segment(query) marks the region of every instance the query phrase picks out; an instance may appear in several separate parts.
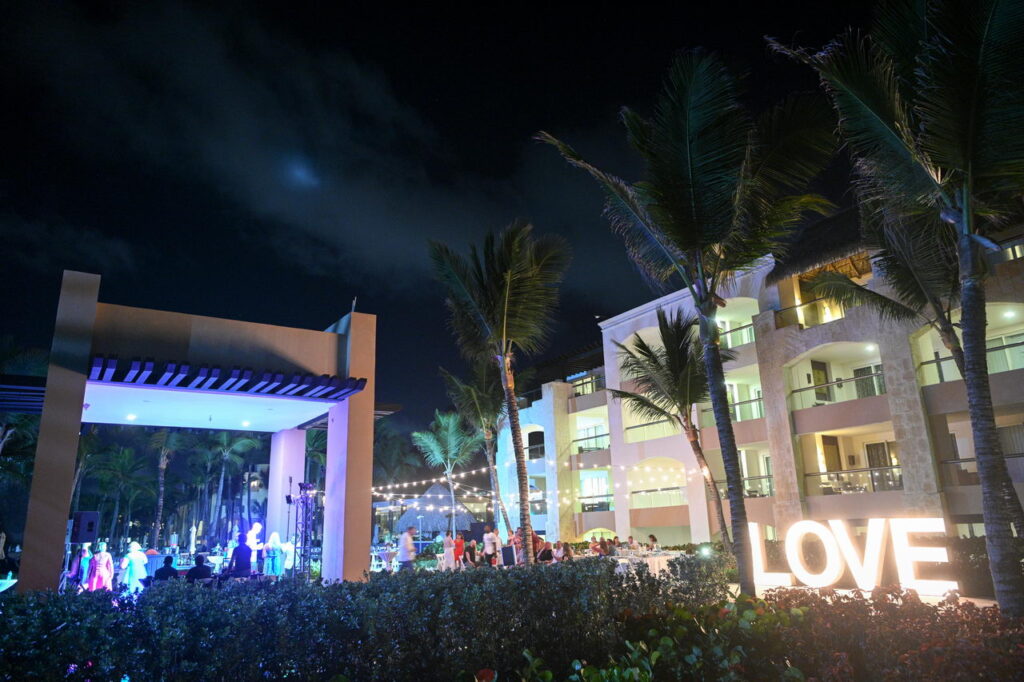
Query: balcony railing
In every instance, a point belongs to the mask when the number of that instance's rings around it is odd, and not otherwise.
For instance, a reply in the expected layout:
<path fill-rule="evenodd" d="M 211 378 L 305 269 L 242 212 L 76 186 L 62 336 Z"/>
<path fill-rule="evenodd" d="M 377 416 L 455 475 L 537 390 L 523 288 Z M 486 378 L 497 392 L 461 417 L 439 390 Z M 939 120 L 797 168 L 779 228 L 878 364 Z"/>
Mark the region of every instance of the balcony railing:
<path fill-rule="evenodd" d="M 677 486 L 670 488 L 655 488 L 651 490 L 635 490 L 629 494 L 629 509 L 653 509 L 657 507 L 677 507 L 687 503 L 686 488 Z"/>
<path fill-rule="evenodd" d="M 986 260 L 992 265 L 1024 258 L 1024 235 L 1002 241 L 999 252 L 986 254 Z"/>
<path fill-rule="evenodd" d="M 626 443 L 633 443 L 646 441 L 676 435 L 680 432 L 678 425 L 674 421 L 666 420 L 652 422 L 626 427 L 624 430 L 624 438 Z"/>
<path fill-rule="evenodd" d="M 790 394 L 790 409 L 795 410 L 830 404 L 885 394 L 886 388 L 882 371 L 851 378 L 837 379 L 827 383 L 795 389 Z"/>
<path fill-rule="evenodd" d="M 729 405 L 729 411 L 732 422 L 737 422 L 760 418 L 764 417 L 763 400 L 761 397 L 748 400 L 736 402 Z M 712 407 L 701 408 L 700 415 L 700 426 L 706 428 L 713 428 L 716 424 Z"/>
<path fill-rule="evenodd" d="M 975 458 L 947 460 L 940 463 L 944 484 L 949 487 L 980 485 L 980 478 L 978 473 L 977 462 Z M 1004 455 L 1011 480 L 1016 483 L 1024 483 L 1024 452 Z"/>
<path fill-rule="evenodd" d="M 1006 371 L 1024 368 L 1024 341 L 987 348 L 986 354 L 987 362 L 990 375 Z M 918 377 L 921 385 L 930 385 L 953 381 L 960 381 L 962 377 L 954 361 L 951 356 L 934 358 L 921 363 L 918 368 Z"/>
<path fill-rule="evenodd" d="M 611 494 L 586 496 L 578 498 L 578 511 L 584 512 L 614 511 L 614 496 Z"/>
<path fill-rule="evenodd" d="M 749 498 L 774 497 L 774 488 L 773 477 L 769 475 L 767 476 L 747 477 L 743 479 L 744 497 Z M 723 499 L 727 499 L 728 493 L 726 481 L 715 481 L 719 494 Z"/>
<path fill-rule="evenodd" d="M 751 343 L 755 340 L 753 322 L 745 325 L 721 332 L 719 337 L 721 346 L 728 349 Z"/>
<path fill-rule="evenodd" d="M 591 394 L 606 388 L 605 377 L 603 374 L 593 374 L 588 376 L 576 379 L 571 382 L 573 387 L 574 397 Z"/>
<path fill-rule="evenodd" d="M 538 444 L 532 445 L 525 448 L 528 460 L 532 460 L 543 459 L 545 455 L 545 445 L 542 443 Z"/>
<path fill-rule="evenodd" d="M 524 392 L 517 396 L 517 406 L 521 409 L 525 409 L 531 406 L 535 402 L 542 398 L 542 389 L 539 388 Z"/>
<path fill-rule="evenodd" d="M 830 299 L 820 298 L 779 310 L 775 314 L 777 328 L 797 325 L 804 329 L 816 326 L 840 319 L 845 316 L 845 311 L 839 303 Z"/>
<path fill-rule="evenodd" d="M 578 439 L 572 440 L 572 447 L 576 454 L 580 454 L 593 451 L 605 449 L 609 447 L 610 441 L 609 434 L 602 434 Z"/>
<path fill-rule="evenodd" d="M 853 494 L 871 492 L 897 491 L 903 489 L 902 474 L 901 467 L 897 466 L 872 468 L 805 474 L 807 495 Z"/>

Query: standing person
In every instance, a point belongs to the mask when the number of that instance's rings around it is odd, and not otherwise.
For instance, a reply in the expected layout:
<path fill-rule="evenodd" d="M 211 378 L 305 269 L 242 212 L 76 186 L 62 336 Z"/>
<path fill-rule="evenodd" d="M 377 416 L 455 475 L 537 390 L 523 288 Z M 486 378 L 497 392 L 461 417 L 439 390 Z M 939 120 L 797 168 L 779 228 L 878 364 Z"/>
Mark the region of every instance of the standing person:
<path fill-rule="evenodd" d="M 443 561 L 441 570 L 451 571 L 456 570 L 455 561 L 455 542 L 452 536 L 452 532 L 449 530 L 445 532 L 445 536 L 443 542 Z"/>
<path fill-rule="evenodd" d="M 496 533 L 491 530 L 490 526 L 485 526 L 484 531 L 483 542 L 484 546 L 483 550 L 484 556 L 484 561 L 487 566 L 493 566 L 497 552 L 499 541 Z"/>
<path fill-rule="evenodd" d="M 397 555 L 400 566 L 400 571 L 413 570 L 413 565 L 416 555 L 415 544 L 413 539 L 416 528 L 410 525 L 400 538 Z"/>
<path fill-rule="evenodd" d="M 465 544 L 463 533 L 459 532 L 456 537 L 454 550 L 455 564 L 456 569 L 461 569 L 465 568 L 464 564 Z"/>
<path fill-rule="evenodd" d="M 125 586 L 129 592 L 141 591 L 145 587 L 142 582 L 148 575 L 147 567 L 148 561 L 147 555 L 141 550 L 141 546 L 138 542 L 132 541 L 129 546 L 129 551 L 121 561 L 120 566 L 122 570 L 120 578 L 120 584 Z"/>
<path fill-rule="evenodd" d="M 78 551 L 72 561 L 69 571 L 69 578 L 72 583 L 82 589 L 86 589 L 92 555 L 90 548 L 90 543 L 84 543 Z"/>
<path fill-rule="evenodd" d="M 245 542 L 245 536 L 240 533 L 237 536 L 237 543 L 232 552 L 226 572 L 228 576 L 236 578 L 248 578 L 251 574 L 251 562 L 253 550 Z"/>
<path fill-rule="evenodd" d="M 112 556 L 107 550 L 107 542 L 99 542 L 97 545 L 97 550 L 93 555 L 90 561 L 86 589 L 90 591 L 103 590 L 111 590 L 112 586 L 114 570 Z"/>
<path fill-rule="evenodd" d="M 284 554 L 279 535 L 276 531 L 271 533 L 263 549 L 264 555 L 264 574 L 276 578 L 281 577 L 284 573 Z"/>

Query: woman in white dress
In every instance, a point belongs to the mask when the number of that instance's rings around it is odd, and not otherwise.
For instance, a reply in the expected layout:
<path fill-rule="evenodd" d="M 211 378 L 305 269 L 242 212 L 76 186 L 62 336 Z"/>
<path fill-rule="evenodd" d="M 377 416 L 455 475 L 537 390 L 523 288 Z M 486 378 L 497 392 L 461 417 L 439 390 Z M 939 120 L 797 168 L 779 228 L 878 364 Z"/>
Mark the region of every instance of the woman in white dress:
<path fill-rule="evenodd" d="M 144 587 L 142 580 L 148 577 L 147 566 L 148 561 L 147 557 L 141 550 L 140 543 L 132 541 L 129 546 L 129 552 L 122 560 L 120 566 L 122 570 L 119 582 L 130 592 L 141 591 Z"/>
<path fill-rule="evenodd" d="M 440 570 L 455 570 L 455 543 L 450 530 L 445 532 L 445 536 L 443 542 L 443 557 Z"/>

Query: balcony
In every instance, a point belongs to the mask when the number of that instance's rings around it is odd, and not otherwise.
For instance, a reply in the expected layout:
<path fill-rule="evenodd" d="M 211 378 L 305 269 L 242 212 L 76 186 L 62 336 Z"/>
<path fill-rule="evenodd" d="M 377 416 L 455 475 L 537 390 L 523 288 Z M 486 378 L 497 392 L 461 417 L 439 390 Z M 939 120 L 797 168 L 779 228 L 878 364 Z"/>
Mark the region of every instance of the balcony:
<path fill-rule="evenodd" d="M 895 491 L 901 491 L 903 487 L 901 466 L 894 466 L 805 474 L 807 496 L 838 495 Z"/>
<path fill-rule="evenodd" d="M 578 503 L 577 511 L 581 513 L 614 511 L 614 496 L 610 494 L 595 495 L 579 497 L 577 501 Z"/>
<path fill-rule="evenodd" d="M 845 317 L 845 310 L 836 302 L 830 299 L 820 298 L 776 311 L 775 315 L 776 329 L 791 326 L 799 326 L 802 330 L 837 320 Z"/>
<path fill-rule="evenodd" d="M 943 483 L 948 487 L 973 486 L 981 485 L 976 458 L 965 459 L 947 460 L 940 463 Z M 1024 453 L 1017 453 L 1004 455 L 1011 480 L 1015 483 L 1024 483 Z"/>
<path fill-rule="evenodd" d="M 542 397 L 542 389 L 540 388 L 531 390 L 522 393 L 517 396 L 517 405 L 519 409 L 528 409 L 534 402 L 539 401 Z"/>
<path fill-rule="evenodd" d="M 541 443 L 526 447 L 525 449 L 528 460 L 537 460 L 545 458 L 545 445 Z"/>
<path fill-rule="evenodd" d="M 606 388 L 605 377 L 603 374 L 588 374 L 588 375 L 574 379 L 570 382 L 573 388 L 573 397 L 588 395 L 595 393 Z"/>
<path fill-rule="evenodd" d="M 990 375 L 1012 370 L 1024 368 L 1024 340 L 990 346 L 987 350 L 986 357 Z M 920 385 L 925 386 L 942 383 L 962 380 L 962 376 L 951 356 L 934 358 L 921 363 L 918 367 L 918 378 Z"/>
<path fill-rule="evenodd" d="M 610 442 L 609 434 L 608 433 L 573 440 L 571 445 L 572 451 L 576 454 L 580 454 L 609 448 Z"/>
<path fill-rule="evenodd" d="M 753 322 L 745 325 L 725 331 L 721 331 L 719 337 L 721 347 L 728 349 L 735 348 L 750 343 L 754 342 L 755 339 Z"/>
<path fill-rule="evenodd" d="M 829 382 L 796 389 L 791 392 L 789 398 L 790 410 L 797 410 L 834 404 L 857 399 L 878 396 L 886 393 L 883 373 L 879 371 L 857 374 L 852 378 L 834 380 Z"/>
<path fill-rule="evenodd" d="M 634 491 L 630 492 L 630 509 L 647 509 L 665 507 L 686 505 L 688 501 L 687 492 L 684 487 L 673 487 Z"/>
<path fill-rule="evenodd" d="M 764 418 L 763 401 L 762 397 L 729 404 L 729 410 L 730 418 L 733 423 L 756 419 Z M 713 412 L 713 408 L 709 407 L 701 408 L 699 421 L 702 428 L 711 428 L 715 427 L 716 423 Z"/>
<path fill-rule="evenodd" d="M 774 489 L 773 476 L 767 476 L 747 477 L 743 479 L 744 498 L 753 498 L 774 497 Z M 727 485 L 726 481 L 716 481 L 716 486 L 722 499 L 727 499 L 728 495 Z"/>
<path fill-rule="evenodd" d="M 637 443 L 676 435 L 680 433 L 680 429 L 674 421 L 666 420 L 652 422 L 626 427 L 624 430 L 624 438 L 626 443 Z"/>

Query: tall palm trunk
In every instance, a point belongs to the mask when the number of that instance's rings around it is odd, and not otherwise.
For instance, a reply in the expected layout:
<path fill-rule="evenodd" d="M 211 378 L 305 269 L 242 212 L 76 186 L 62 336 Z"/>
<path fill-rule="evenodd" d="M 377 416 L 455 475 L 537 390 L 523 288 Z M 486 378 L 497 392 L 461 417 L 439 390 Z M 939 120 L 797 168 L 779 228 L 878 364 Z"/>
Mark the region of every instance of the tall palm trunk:
<path fill-rule="evenodd" d="M 157 496 L 156 517 L 154 521 L 152 540 L 152 547 L 158 549 L 161 532 L 161 527 L 163 518 L 163 514 L 165 491 L 165 477 L 168 464 L 168 456 L 161 452 L 158 464 L 158 487 Z"/>
<path fill-rule="evenodd" d="M 981 482 L 986 545 L 996 598 L 1003 615 L 1010 617 L 1024 616 L 1024 579 L 1012 536 L 1003 479 L 1009 477 L 1005 460 L 1001 455 L 995 428 L 994 412 L 990 390 L 985 339 L 986 331 L 986 297 L 983 280 L 977 266 L 979 255 L 971 234 L 972 213 L 969 207 L 964 207 L 962 231 L 958 246 L 961 286 L 961 322 L 965 368 L 964 378 L 978 470 Z"/>
<path fill-rule="evenodd" d="M 732 424 L 721 357 L 717 343 L 717 329 L 714 318 L 701 311 L 700 322 L 700 335 L 703 347 L 703 358 L 712 408 L 718 433 L 725 472 L 730 510 L 734 551 L 737 561 L 741 592 L 754 597 L 756 592 L 753 576 L 753 568 L 745 505 L 743 485 L 736 442 Z"/>
<path fill-rule="evenodd" d="M 712 501 L 722 536 L 722 544 L 727 552 L 732 553 L 733 549 L 729 538 L 728 527 L 725 520 L 723 504 L 716 485 L 701 446 L 699 431 L 694 424 L 692 418 L 688 415 L 679 415 L 682 426 L 702 473 L 709 497 Z"/>
<path fill-rule="evenodd" d="M 943 344 L 950 353 L 961 375 L 966 381 L 967 373 L 963 347 L 953 325 L 945 315 L 940 306 L 936 306 L 936 316 L 940 338 Z M 1016 491 L 1012 480 L 1007 471 L 1001 482 L 1002 495 L 1007 511 L 1019 537 L 1024 536 L 1024 508 Z M 1003 457 L 1001 445 L 998 440 L 998 436 L 994 434 L 994 441 L 998 456 Z M 993 430 L 995 425 L 993 421 Z"/>
<path fill-rule="evenodd" d="M 221 516 L 220 509 L 222 501 L 226 468 L 226 459 L 223 459 L 221 467 L 217 491 L 211 511 L 210 527 L 214 537 L 219 537 L 220 529 L 220 518 Z"/>
<path fill-rule="evenodd" d="M 246 483 L 246 513 L 247 523 L 250 529 L 252 526 L 252 518 L 251 509 L 252 505 L 251 500 L 252 478 L 252 466 L 250 463 L 248 474 L 249 474 Z"/>
<path fill-rule="evenodd" d="M 535 564 L 535 558 L 533 552 L 532 526 L 530 516 L 529 491 L 529 481 L 525 454 L 523 446 L 518 406 L 515 394 L 514 375 L 511 368 L 511 357 L 507 354 L 499 357 L 500 368 L 505 396 L 509 425 L 512 438 L 516 464 L 520 506 L 520 525 L 522 532 L 526 564 Z"/>
<path fill-rule="evenodd" d="M 86 468 L 84 464 L 76 467 L 74 478 L 73 489 L 74 490 L 71 507 L 71 512 L 76 512 L 79 508 L 81 489 L 83 485 L 84 473 Z"/>
<path fill-rule="evenodd" d="M 452 470 L 446 470 L 445 473 L 450 493 L 451 506 L 450 511 L 451 515 L 450 518 L 450 529 L 454 540 L 456 530 L 455 525 L 456 503 L 452 474 Z"/>
<path fill-rule="evenodd" d="M 499 510 L 507 529 L 512 533 L 512 528 L 506 507 L 501 497 L 496 465 L 495 460 L 495 454 L 496 444 L 493 431 L 486 429 L 485 436 L 484 451 L 488 466 L 492 490 L 492 496 L 493 514 L 496 526 L 499 516 Z"/>
<path fill-rule="evenodd" d="M 127 502 L 127 508 L 124 523 L 123 537 L 128 538 L 129 542 L 131 541 L 130 532 L 131 534 L 131 520 L 133 508 L 134 497 L 129 496 Z"/>
<path fill-rule="evenodd" d="M 117 521 L 120 510 L 120 494 L 115 491 L 115 503 L 113 513 L 111 520 L 109 535 L 111 545 L 116 548 L 118 545 L 115 535 L 117 527 Z"/>

